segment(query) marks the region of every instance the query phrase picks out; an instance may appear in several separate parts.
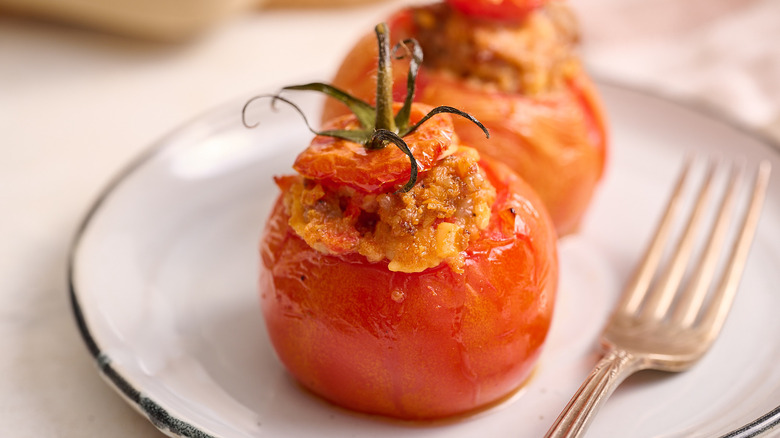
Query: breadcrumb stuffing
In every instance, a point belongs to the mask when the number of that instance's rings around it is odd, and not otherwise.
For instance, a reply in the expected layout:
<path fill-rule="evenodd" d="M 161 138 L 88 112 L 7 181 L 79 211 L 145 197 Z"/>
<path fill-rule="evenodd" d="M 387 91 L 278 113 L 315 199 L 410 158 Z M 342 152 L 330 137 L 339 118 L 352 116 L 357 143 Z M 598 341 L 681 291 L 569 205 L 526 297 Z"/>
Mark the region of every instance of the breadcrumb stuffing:
<path fill-rule="evenodd" d="M 564 2 L 552 1 L 543 7 L 531 12 L 521 25 L 471 19 L 453 10 L 445 4 L 436 4 L 413 8 L 413 16 L 418 31 L 417 36 L 425 54 L 425 66 L 434 69 L 506 92 L 518 92 L 530 95 L 550 91 L 561 85 L 565 77 L 569 76 L 581 67 L 573 50 L 579 38 L 578 24 L 570 8 Z"/>
<path fill-rule="evenodd" d="M 299 177 L 284 194 L 284 203 L 291 228 L 313 248 L 321 252 L 331 254 L 359 253 L 372 262 L 387 260 L 390 271 L 419 272 L 445 262 L 456 272 L 462 272 L 467 247 L 490 222 L 491 208 L 497 194 L 478 164 L 479 154 L 471 148 L 461 147 L 454 153 L 444 158 L 419 178 L 417 184 L 407 193 L 366 194 L 347 187 L 330 190 L 314 180 Z"/>

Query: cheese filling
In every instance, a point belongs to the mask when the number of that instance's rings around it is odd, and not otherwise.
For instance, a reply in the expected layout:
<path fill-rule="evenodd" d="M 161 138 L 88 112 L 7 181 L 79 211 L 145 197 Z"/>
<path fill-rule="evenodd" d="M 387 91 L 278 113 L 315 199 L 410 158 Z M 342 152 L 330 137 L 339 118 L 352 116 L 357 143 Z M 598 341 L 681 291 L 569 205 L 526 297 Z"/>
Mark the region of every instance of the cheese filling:
<path fill-rule="evenodd" d="M 285 193 L 283 200 L 291 228 L 315 250 L 328 254 L 359 253 L 372 262 L 387 260 L 390 271 L 419 272 L 445 262 L 456 272 L 463 272 L 466 248 L 488 226 L 496 193 L 478 164 L 479 154 L 471 148 L 461 147 L 454 153 L 444 158 L 419 178 L 417 184 L 407 193 L 366 194 L 347 187 L 329 189 L 316 181 L 299 177 Z"/>

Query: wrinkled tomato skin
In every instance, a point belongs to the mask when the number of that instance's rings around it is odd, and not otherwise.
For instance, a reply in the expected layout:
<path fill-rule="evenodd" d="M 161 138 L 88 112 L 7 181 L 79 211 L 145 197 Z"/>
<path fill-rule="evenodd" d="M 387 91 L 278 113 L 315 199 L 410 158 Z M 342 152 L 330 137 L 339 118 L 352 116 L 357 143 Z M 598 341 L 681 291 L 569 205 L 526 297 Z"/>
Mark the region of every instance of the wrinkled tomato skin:
<path fill-rule="evenodd" d="M 608 139 L 604 111 L 595 87 L 584 70 L 580 68 L 570 74 L 563 87 L 531 97 L 518 93 L 508 93 L 491 90 L 426 69 L 424 62 L 418 77 L 415 100 L 432 106 L 445 105 L 456 107 L 473 115 L 489 129 L 490 139 L 470 122 L 454 117 L 455 131 L 464 142 L 508 165 L 535 189 L 547 208 L 560 236 L 576 232 L 587 210 L 606 165 Z M 376 87 L 363 79 L 376 74 L 376 43 L 373 35 L 365 35 L 346 56 L 332 84 L 372 103 Z M 415 35 L 410 13 L 404 9 L 388 20 L 394 40 Z M 402 96 L 405 91 L 405 78 L 408 62 L 399 61 L 392 65 L 396 94 Z M 323 120 L 347 113 L 346 106 L 328 98 L 323 111 Z"/>
<path fill-rule="evenodd" d="M 293 166 L 296 171 L 305 177 L 327 183 L 331 186 L 348 186 L 366 193 L 380 193 L 390 191 L 408 180 L 411 172 L 409 158 L 398 148 L 393 145 L 377 150 L 369 151 L 362 145 L 334 137 L 316 136 L 307 149 L 298 156 Z M 403 138 L 417 162 L 419 172 L 425 172 L 433 166 L 440 156 L 452 143 L 455 131 L 451 117 L 434 116 L 413 132 Z M 348 115 L 332 119 L 323 126 L 323 130 L 353 128 L 356 123 L 354 117 Z M 416 102 L 410 109 L 410 125 L 414 125 L 433 108 Z M 395 103 L 394 111 L 401 109 L 401 103 Z"/>
<path fill-rule="evenodd" d="M 435 419 L 465 413 L 501 399 L 516 389 L 527 379 L 539 355 L 551 323 L 558 270 L 554 228 L 531 189 L 504 165 L 481 162 L 498 192 L 489 228 L 468 249 L 463 275 L 453 272 L 446 264 L 414 274 L 388 271 L 386 263 L 370 263 L 360 256 L 334 256 L 314 251 L 289 228 L 281 201 L 274 207 L 261 240 L 260 292 L 262 309 L 271 342 L 284 366 L 307 389 L 338 405 L 357 411 L 407 420 Z"/>
<path fill-rule="evenodd" d="M 467 15 L 480 18 L 507 21 L 519 21 L 525 18 L 529 12 L 545 4 L 549 0 L 445 0 L 452 7 Z"/>

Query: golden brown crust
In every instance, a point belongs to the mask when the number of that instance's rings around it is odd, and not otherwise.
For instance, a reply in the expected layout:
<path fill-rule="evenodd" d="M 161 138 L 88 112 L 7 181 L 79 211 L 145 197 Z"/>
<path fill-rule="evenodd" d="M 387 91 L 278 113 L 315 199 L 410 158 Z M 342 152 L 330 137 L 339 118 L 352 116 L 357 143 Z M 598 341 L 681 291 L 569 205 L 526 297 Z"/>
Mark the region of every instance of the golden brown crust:
<path fill-rule="evenodd" d="M 464 263 L 463 252 L 489 223 L 492 205 L 495 199 L 495 191 L 478 165 L 479 155 L 471 148 L 461 147 L 453 154 L 443 159 L 427 172 L 408 193 L 364 194 L 350 188 L 329 189 L 314 181 L 300 178 L 285 192 L 284 201 L 291 228 L 313 248 L 327 254 L 359 253 L 372 262 L 387 260 L 390 271 L 420 272 L 446 261 L 455 272 L 460 272 Z"/>

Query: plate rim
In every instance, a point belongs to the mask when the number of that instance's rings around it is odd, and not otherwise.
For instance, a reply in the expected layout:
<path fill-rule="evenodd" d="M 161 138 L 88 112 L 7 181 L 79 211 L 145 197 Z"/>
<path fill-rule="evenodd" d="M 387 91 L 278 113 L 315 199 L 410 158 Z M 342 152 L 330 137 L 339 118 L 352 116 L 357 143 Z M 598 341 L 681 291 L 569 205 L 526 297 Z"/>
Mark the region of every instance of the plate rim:
<path fill-rule="evenodd" d="M 219 438 L 201 430 L 187 421 L 170 414 L 166 409 L 153 400 L 142 396 L 140 391 L 111 364 L 111 359 L 100 347 L 92 334 L 82 311 L 75 282 L 76 260 L 84 234 L 94 218 L 106 201 L 123 182 L 154 157 L 163 152 L 169 144 L 190 126 L 212 115 L 225 110 L 235 104 L 236 100 L 212 107 L 189 118 L 148 146 L 122 167 L 103 187 L 98 193 L 83 216 L 74 234 L 68 249 L 67 264 L 67 277 L 69 301 L 78 331 L 97 366 L 100 377 L 133 408 L 148 419 L 160 432 L 173 437 L 202 438 Z"/>
<path fill-rule="evenodd" d="M 77 258 L 85 232 L 106 201 L 125 180 L 146 163 L 165 150 L 170 143 L 193 124 L 235 106 L 240 99 L 233 100 L 210 108 L 186 120 L 151 144 L 121 168 L 100 190 L 83 216 L 73 235 L 67 254 L 67 277 L 69 300 L 78 331 L 97 366 L 100 376 L 133 408 L 148 419 L 160 432 L 173 437 L 204 438 L 218 438 L 183 419 L 170 414 L 165 408 L 150 398 L 142 396 L 141 392 L 111 364 L 111 359 L 99 346 L 88 325 L 79 301 L 75 278 Z M 629 84 L 615 79 L 595 76 L 596 89 L 606 87 L 675 105 L 727 126 L 769 147 L 775 153 L 780 154 L 780 139 L 776 139 L 759 129 L 753 128 L 711 105 L 703 101 L 664 93 L 656 89 Z M 780 405 L 753 420 L 719 437 L 721 438 L 749 438 L 756 437 L 780 425 Z"/>

